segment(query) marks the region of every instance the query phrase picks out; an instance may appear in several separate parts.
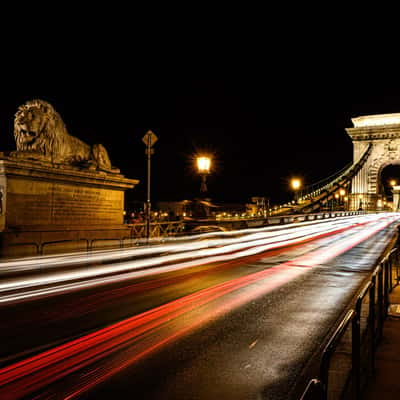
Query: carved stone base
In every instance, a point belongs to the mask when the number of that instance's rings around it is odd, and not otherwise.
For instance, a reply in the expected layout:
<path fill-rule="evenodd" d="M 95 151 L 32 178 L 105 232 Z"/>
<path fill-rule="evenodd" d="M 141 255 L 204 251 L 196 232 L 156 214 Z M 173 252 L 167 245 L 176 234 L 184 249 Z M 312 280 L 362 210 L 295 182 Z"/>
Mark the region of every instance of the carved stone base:
<path fill-rule="evenodd" d="M 97 171 L 89 171 L 66 165 L 55 166 L 49 163 L 38 161 L 22 160 L 15 157 L 3 155 L 0 159 L 0 255 L 41 254 L 45 248 L 60 247 L 64 243 L 66 248 L 72 249 L 74 242 L 79 250 L 85 241 L 85 248 L 92 247 L 93 241 L 106 240 L 122 240 L 127 234 L 127 228 L 123 225 L 124 197 L 125 190 L 132 188 L 140 181 L 125 178 L 121 175 Z"/>
<path fill-rule="evenodd" d="M 353 193 L 349 195 L 349 211 L 355 211 L 359 210 L 368 211 L 375 211 L 379 209 L 378 205 L 379 205 L 378 201 L 383 196 L 373 194 L 357 193 Z"/>

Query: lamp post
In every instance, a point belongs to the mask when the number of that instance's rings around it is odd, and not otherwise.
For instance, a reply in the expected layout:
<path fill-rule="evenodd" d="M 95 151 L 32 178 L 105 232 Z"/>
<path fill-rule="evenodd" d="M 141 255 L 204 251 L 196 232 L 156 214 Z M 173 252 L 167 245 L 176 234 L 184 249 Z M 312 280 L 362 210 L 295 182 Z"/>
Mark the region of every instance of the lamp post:
<path fill-rule="evenodd" d="M 339 191 L 339 204 L 340 208 L 341 208 L 344 202 L 344 197 L 346 194 L 345 188 L 344 190 L 342 187 Z"/>
<path fill-rule="evenodd" d="M 210 157 L 204 156 L 200 156 L 196 158 L 197 166 L 199 173 L 201 176 L 201 180 L 200 193 L 204 194 L 205 193 L 207 192 L 206 177 L 210 172 L 211 165 L 211 161 Z"/>
<path fill-rule="evenodd" d="M 389 184 L 391 187 L 391 193 L 393 200 L 393 210 L 395 209 L 394 206 L 395 208 L 394 199 L 395 201 L 394 196 L 395 198 L 394 193 L 394 188 L 397 184 L 397 181 L 395 179 L 391 179 L 389 182 Z"/>
<path fill-rule="evenodd" d="M 301 186 L 301 180 L 297 178 L 293 178 L 291 181 L 291 186 L 294 191 L 295 203 L 296 204 L 298 204 L 298 192 Z"/>
<path fill-rule="evenodd" d="M 154 154 L 154 150 L 152 147 L 158 139 L 156 135 L 150 130 L 143 136 L 142 140 L 146 146 L 145 154 L 147 155 L 147 197 L 145 205 L 146 215 L 146 237 L 148 242 L 150 236 L 150 215 L 151 209 L 150 192 L 151 170 L 151 155 Z"/>
<path fill-rule="evenodd" d="M 335 195 L 334 196 L 336 201 L 335 201 L 333 209 L 335 210 L 335 209 L 337 210 L 338 209 L 339 201 L 340 196 L 339 193 L 335 193 Z"/>

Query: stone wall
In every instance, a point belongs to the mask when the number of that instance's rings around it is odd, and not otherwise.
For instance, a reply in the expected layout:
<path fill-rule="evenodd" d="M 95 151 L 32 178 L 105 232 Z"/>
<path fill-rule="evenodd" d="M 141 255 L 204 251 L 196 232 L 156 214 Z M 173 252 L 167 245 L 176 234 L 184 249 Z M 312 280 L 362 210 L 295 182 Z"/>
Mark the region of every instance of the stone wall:
<path fill-rule="evenodd" d="M 1 195 L 0 230 L 0 254 L 5 255 L 31 254 L 40 253 L 44 245 L 55 244 L 69 243 L 76 242 L 78 248 L 83 245 L 87 247 L 96 241 L 107 240 L 119 241 L 129 236 L 129 231 L 123 224 L 124 202 L 124 192 L 138 184 L 137 180 L 128 179 L 119 174 L 113 174 L 102 171 L 89 171 L 66 165 L 54 165 L 41 161 L 23 160 L 2 154 L 0 158 L 0 185 Z"/>
<path fill-rule="evenodd" d="M 96 224 L 106 225 L 123 223 L 124 192 L 120 191 L 87 186 L 39 181 L 23 178 L 9 178 L 7 188 L 7 227 L 15 227 L 26 225 L 67 225 L 74 224 L 91 225 Z"/>

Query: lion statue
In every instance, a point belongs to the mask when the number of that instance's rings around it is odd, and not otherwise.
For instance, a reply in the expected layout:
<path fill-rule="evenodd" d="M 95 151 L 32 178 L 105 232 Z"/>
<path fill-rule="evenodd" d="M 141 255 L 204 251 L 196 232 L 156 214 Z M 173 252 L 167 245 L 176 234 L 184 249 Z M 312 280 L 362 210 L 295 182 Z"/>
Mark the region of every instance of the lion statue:
<path fill-rule="evenodd" d="M 112 166 L 106 150 L 103 145 L 97 144 L 90 146 L 77 138 L 69 134 L 61 117 L 49 103 L 45 101 L 36 99 L 27 102 L 19 107 L 14 119 L 14 134 L 17 150 L 13 155 L 47 161 L 57 164 L 69 164 L 92 169 L 97 169 L 118 174 L 120 170 Z"/>

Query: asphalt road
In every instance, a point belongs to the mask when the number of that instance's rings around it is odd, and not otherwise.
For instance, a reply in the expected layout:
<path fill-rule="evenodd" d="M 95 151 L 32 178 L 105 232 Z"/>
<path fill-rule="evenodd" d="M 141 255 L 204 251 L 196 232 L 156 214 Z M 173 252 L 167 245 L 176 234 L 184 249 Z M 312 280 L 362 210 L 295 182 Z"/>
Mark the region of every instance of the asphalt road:
<path fill-rule="evenodd" d="M 204 258 L 184 268 L 166 268 L 175 265 L 171 260 L 159 268 L 146 267 L 130 278 L 77 289 L 15 300 L 0 303 L 2 326 L 0 333 L 1 351 L 0 398 L 52 398 L 118 399 L 133 398 L 156 399 L 289 399 L 296 395 L 299 381 L 306 381 L 314 359 L 335 323 L 372 269 L 393 236 L 399 215 L 374 220 L 342 219 L 328 233 L 320 232 L 314 239 L 301 234 L 294 242 L 281 247 L 276 238 L 272 249 L 235 258 L 233 249 L 224 260 L 212 261 Z M 208 241 L 203 241 L 211 250 L 224 247 Z M 48 283 L 41 288 L 52 288 L 52 284 Z M 247 242 L 245 236 L 238 241 Z M 250 242 L 245 249 L 252 249 Z"/>

